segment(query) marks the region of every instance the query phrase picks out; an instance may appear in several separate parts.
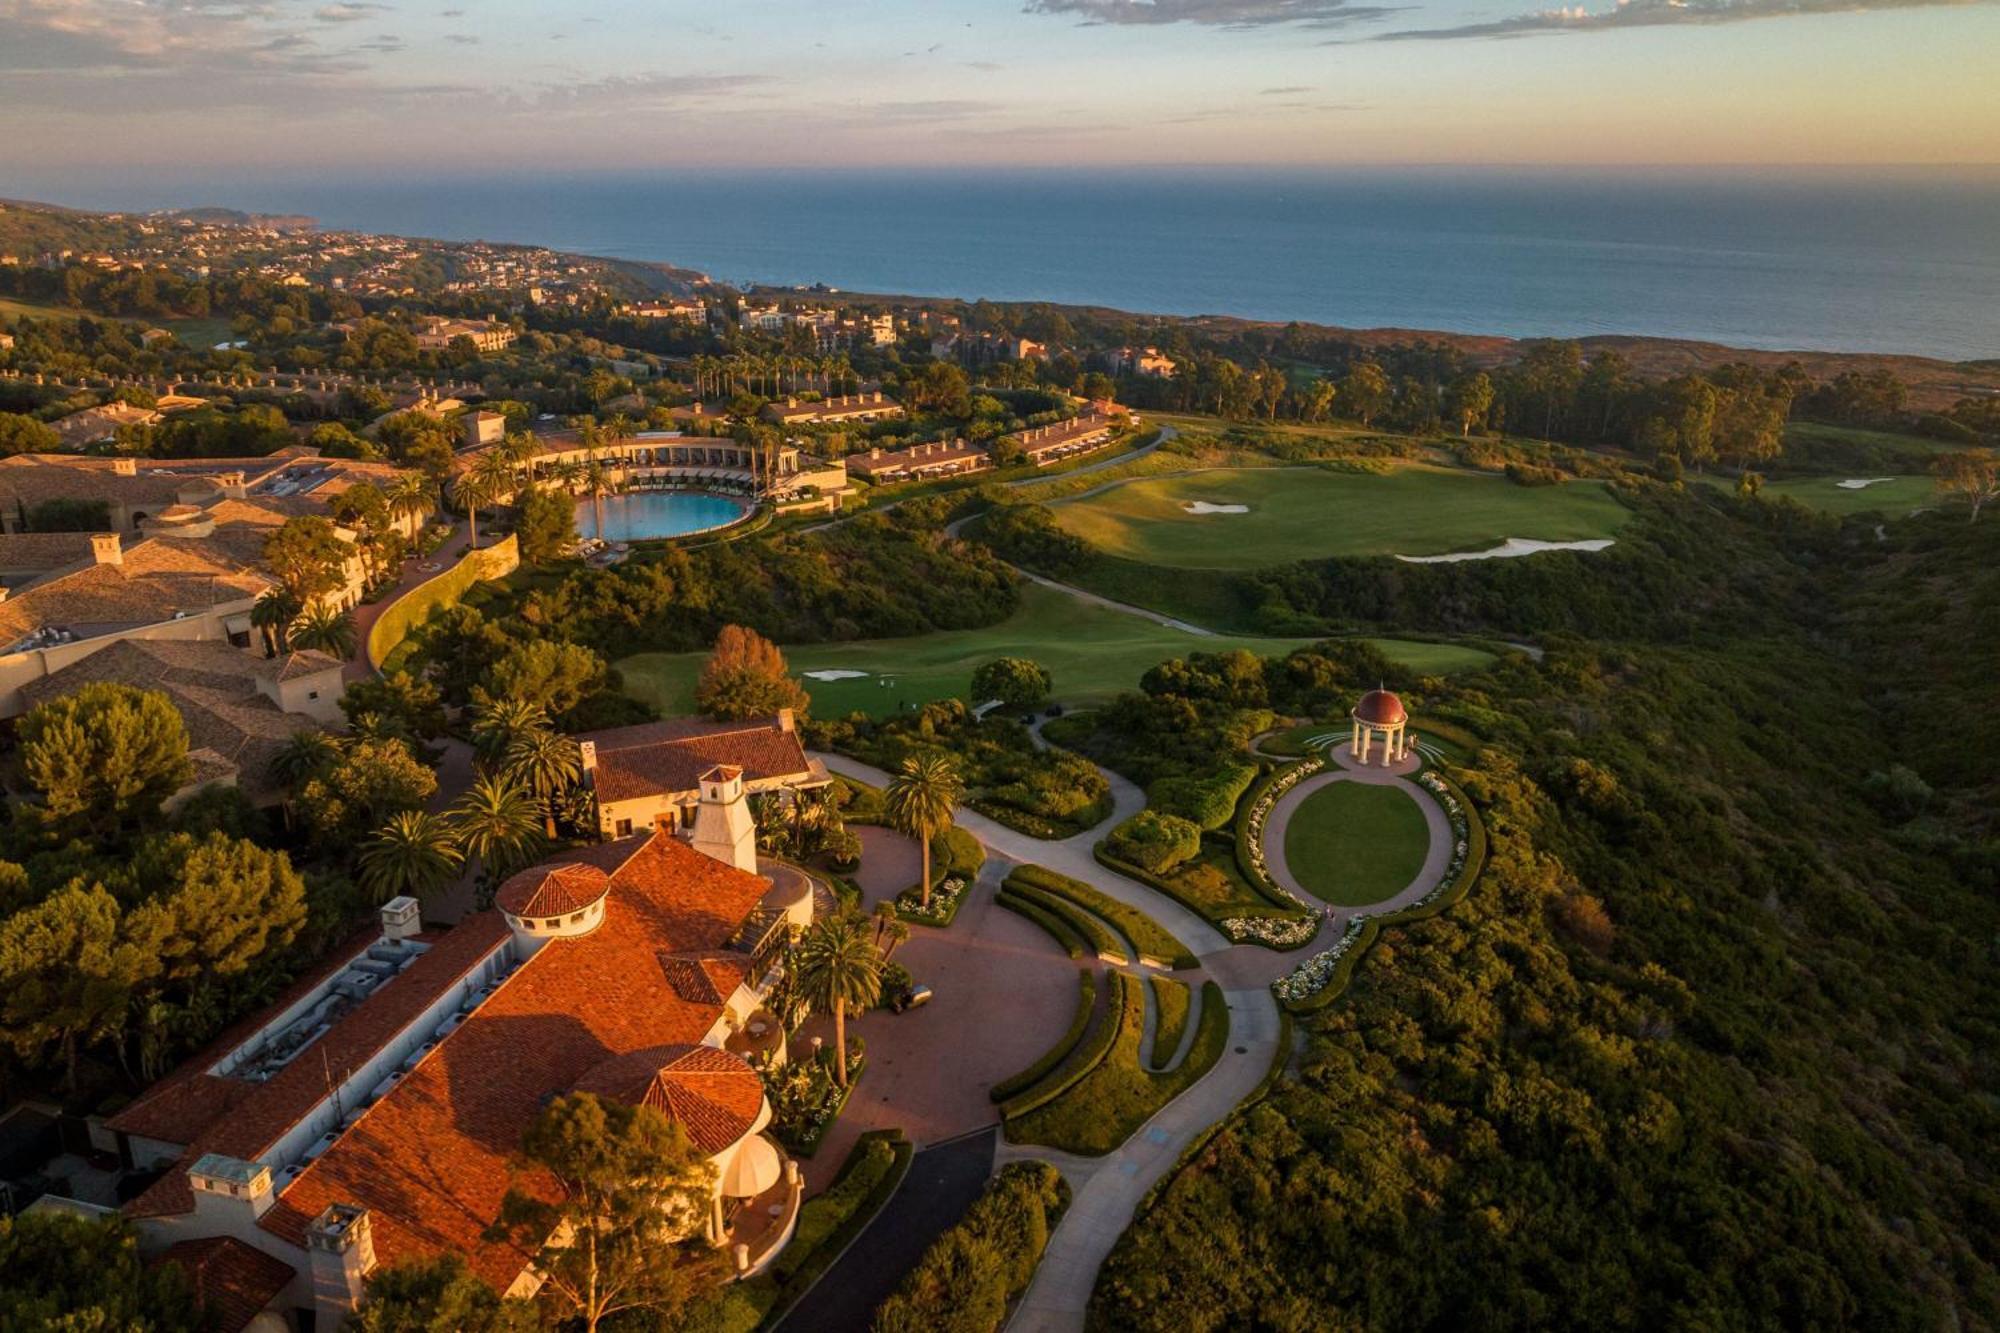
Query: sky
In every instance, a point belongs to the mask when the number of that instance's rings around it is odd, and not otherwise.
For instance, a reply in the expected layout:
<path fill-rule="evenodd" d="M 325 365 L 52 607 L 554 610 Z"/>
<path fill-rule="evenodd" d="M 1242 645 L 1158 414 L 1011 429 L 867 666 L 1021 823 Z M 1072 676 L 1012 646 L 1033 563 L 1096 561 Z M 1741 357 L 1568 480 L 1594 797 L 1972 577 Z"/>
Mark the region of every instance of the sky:
<path fill-rule="evenodd" d="M 61 198 L 63 189 L 151 185 L 223 161 L 276 178 L 366 173 L 389 178 L 660 167 L 1551 164 L 1991 164 L 2000 161 L 2000 5 L 1990 0 L 1593 0 L 1551 11 L 1522 0 L 582 0 L 554 5 L 511 0 L 0 0 L 0 196 Z"/>

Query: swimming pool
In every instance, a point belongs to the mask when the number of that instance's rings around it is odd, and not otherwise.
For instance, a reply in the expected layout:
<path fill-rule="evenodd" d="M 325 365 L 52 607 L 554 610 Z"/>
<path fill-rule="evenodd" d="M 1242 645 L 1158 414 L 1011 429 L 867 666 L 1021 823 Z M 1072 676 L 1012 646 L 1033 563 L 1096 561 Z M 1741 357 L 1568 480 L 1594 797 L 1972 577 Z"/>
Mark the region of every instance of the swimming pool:
<path fill-rule="evenodd" d="M 726 526 L 740 520 L 748 510 L 744 503 L 722 496 L 696 492 L 636 492 L 603 497 L 603 539 L 608 542 L 625 542 L 678 536 Z M 585 537 L 597 536 L 594 506 L 587 497 L 577 502 L 576 521 L 578 533 Z"/>

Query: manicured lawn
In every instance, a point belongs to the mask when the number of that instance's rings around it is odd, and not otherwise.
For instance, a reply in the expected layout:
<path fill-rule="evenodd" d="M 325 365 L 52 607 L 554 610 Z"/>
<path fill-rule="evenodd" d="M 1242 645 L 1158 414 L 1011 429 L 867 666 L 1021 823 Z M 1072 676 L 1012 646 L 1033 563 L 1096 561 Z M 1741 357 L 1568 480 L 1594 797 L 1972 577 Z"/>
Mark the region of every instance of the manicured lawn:
<path fill-rule="evenodd" d="M 1788 448 L 1828 445 L 1862 446 L 1910 451 L 1931 454 L 1950 451 L 1962 446 L 1914 434 L 1811 422 L 1792 422 L 1785 427 L 1784 438 Z"/>
<path fill-rule="evenodd" d="M 1342 781 L 1329 784 L 1305 798 L 1286 829 L 1284 851 L 1287 865 L 1301 885 L 1326 901 L 1342 906 L 1363 906 L 1384 900 L 1408 886 L 1421 870 L 1428 846 L 1427 828 L 1422 811 L 1410 796 L 1398 788 Z"/>
<path fill-rule="evenodd" d="M 788 647 L 786 655 L 794 673 L 842 669 L 865 674 L 835 681 L 805 680 L 817 717 L 838 717 L 854 711 L 887 714 L 942 698 L 966 697 L 975 667 L 997 657 L 1011 655 L 1031 657 L 1052 671 L 1056 698 L 1070 705 L 1104 702 L 1119 692 L 1136 688 L 1143 673 L 1164 660 L 1193 652 L 1221 652 L 1242 648 L 1261 655 L 1283 654 L 1308 641 L 1297 639 L 1194 635 L 1090 604 L 1033 584 L 1024 590 L 1022 609 L 1001 624 L 981 630 L 941 632 L 917 637 Z M 650 654 L 629 656 L 618 663 L 628 691 L 672 716 L 692 711 L 693 689 L 705 654 Z M 1439 673 L 1476 668 L 1492 660 L 1486 653 L 1453 645 L 1376 640 L 1386 653 L 1419 669 Z"/>
<path fill-rule="evenodd" d="M 1611 537 L 1628 515 L 1599 482 L 1574 482 L 1552 487 L 1521 487 L 1495 475 L 1405 465 L 1383 474 L 1339 472 L 1320 468 L 1221 469 L 1135 481 L 1053 508 L 1061 526 L 1109 554 L 1153 565 L 1184 568 L 1249 570 L 1313 558 L 1399 554 L 1428 555 L 1487 548 L 1511 537 L 1554 541 Z M 1184 507 L 1195 502 L 1247 506 L 1247 512 L 1194 514 Z"/>
<path fill-rule="evenodd" d="M 1809 507 L 1842 516 L 1866 512 L 1879 512 L 1888 517 L 1902 517 L 1919 508 L 1935 505 L 1938 500 L 1935 481 L 1931 476 L 1895 476 L 1885 481 L 1874 479 L 1887 474 L 1862 473 L 1851 479 L 1833 476 L 1800 478 L 1765 483 L 1761 491 L 1766 497 L 1787 496 Z M 1839 486 L 1841 480 L 1870 480 L 1873 484 L 1858 488 Z"/>
<path fill-rule="evenodd" d="M 144 319 L 133 317 L 112 317 L 122 322 L 144 327 L 161 327 L 173 332 L 182 343 L 193 349 L 208 350 L 217 343 L 232 338 L 231 319 L 217 317 Z M 0 297 L 0 320 L 31 318 L 73 321 L 92 312 Z"/>

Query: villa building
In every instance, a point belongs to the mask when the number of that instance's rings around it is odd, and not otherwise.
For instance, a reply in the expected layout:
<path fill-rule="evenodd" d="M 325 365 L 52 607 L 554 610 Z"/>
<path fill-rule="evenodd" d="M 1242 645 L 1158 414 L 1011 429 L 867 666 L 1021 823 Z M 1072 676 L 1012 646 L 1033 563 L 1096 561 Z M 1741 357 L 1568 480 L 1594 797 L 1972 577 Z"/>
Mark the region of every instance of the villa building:
<path fill-rule="evenodd" d="M 788 397 L 783 404 L 773 402 L 764 408 L 765 417 L 787 427 L 872 422 L 900 417 L 905 414 L 904 406 L 876 391 L 803 402 L 795 397 Z"/>
<path fill-rule="evenodd" d="M 879 485 L 977 472 L 991 466 L 991 457 L 984 447 L 960 439 L 948 442 L 936 442 L 913 445 L 901 450 L 887 451 L 877 448 L 847 457 L 846 468 L 849 473 Z"/>
<path fill-rule="evenodd" d="M 722 724 L 691 717 L 604 730 L 577 735 L 586 783 L 595 792 L 602 836 L 623 837 L 657 826 L 671 830 L 691 828 L 700 806 L 700 775 L 719 765 L 738 771 L 748 792 L 797 792 L 826 787 L 830 780 L 822 765 L 807 756 L 790 710 L 782 710 L 772 718 Z"/>
<path fill-rule="evenodd" d="M 1127 422 L 1126 418 L 1094 409 L 1069 420 L 1017 432 L 1002 438 L 1018 446 L 1027 460 L 1039 468 L 1082 454 L 1092 452 L 1110 443 L 1117 433 Z"/>
<path fill-rule="evenodd" d="M 79 450 L 89 445 L 112 439 L 120 428 L 130 425 L 150 426 L 164 419 L 160 410 L 143 408 L 122 402 L 113 402 L 71 413 L 50 423 L 65 449 Z"/>
<path fill-rule="evenodd" d="M 1127 346 L 1110 353 L 1107 359 L 1113 374 L 1130 374 L 1152 378 L 1172 378 L 1176 372 L 1175 362 L 1155 347 L 1135 347 Z"/>
<path fill-rule="evenodd" d="M 418 349 L 438 350 L 447 349 L 456 338 L 467 337 L 480 352 L 494 352 L 504 349 L 515 340 L 516 334 L 512 328 L 496 321 L 470 320 L 431 316 L 420 319 L 413 331 L 413 337 Z"/>
<path fill-rule="evenodd" d="M 783 508 L 836 508 L 851 488 L 844 461 L 815 458 L 790 442 L 780 446 L 774 458 L 728 437 L 689 436 L 676 432 L 643 431 L 628 437 L 586 445 L 580 432 L 569 430 L 537 430 L 535 451 L 522 466 L 529 478 L 561 474 L 563 469 L 595 463 L 606 469 L 612 489 L 714 489 L 769 500 Z M 459 473 L 469 470 L 485 447 L 460 450 L 454 467 Z"/>
<path fill-rule="evenodd" d="M 697 1226 L 744 1273 L 762 1270 L 791 1236 L 802 1192 L 797 1167 L 764 1132 L 773 1112 L 746 1051 L 784 1052 L 764 1000 L 779 978 L 782 945 L 812 920 L 824 891 L 789 866 L 759 867 L 740 834 L 749 826 L 741 774 L 719 766 L 704 774 L 691 842 L 659 829 L 598 846 L 572 849 L 503 883 L 491 907 L 442 932 L 422 928 L 415 899 L 395 898 L 382 909 L 381 931 L 351 941 L 325 966 L 108 1120 L 126 1165 L 163 1174 L 124 1208 L 147 1253 L 208 1254 L 230 1245 L 258 1254 L 262 1310 L 287 1326 L 337 1327 L 362 1301 L 373 1269 L 454 1254 L 500 1293 L 529 1297 L 541 1283 L 532 1250 L 488 1235 L 509 1187 L 548 1188 L 510 1161 L 534 1119 L 557 1097 L 581 1091 L 651 1106 L 679 1122 L 716 1169 L 709 1209 Z"/>

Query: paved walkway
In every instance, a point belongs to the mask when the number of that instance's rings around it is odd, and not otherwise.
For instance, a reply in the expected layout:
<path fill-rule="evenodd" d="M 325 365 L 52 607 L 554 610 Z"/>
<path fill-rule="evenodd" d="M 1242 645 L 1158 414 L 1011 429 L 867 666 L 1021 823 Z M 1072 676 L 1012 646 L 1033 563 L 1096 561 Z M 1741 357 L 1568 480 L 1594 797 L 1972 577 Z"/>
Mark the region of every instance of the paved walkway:
<path fill-rule="evenodd" d="M 397 584 L 393 590 L 373 603 L 364 602 L 354 609 L 352 616 L 356 637 L 356 651 L 345 665 L 343 679 L 348 682 L 367 679 L 377 674 L 378 665 L 369 656 L 368 648 L 370 631 L 383 614 L 413 588 L 439 575 L 465 555 L 470 548 L 469 537 L 464 524 L 460 523 L 445 544 L 428 556 L 406 558 Z"/>
<path fill-rule="evenodd" d="M 1311 795 L 1334 783 L 1349 782 L 1395 787 L 1411 797 L 1423 813 L 1429 842 L 1424 862 L 1413 880 L 1396 894 L 1372 904 L 1349 906 L 1334 905 L 1330 925 L 1334 933 L 1344 931 L 1355 914 L 1377 915 L 1407 907 L 1423 897 L 1442 878 L 1450 862 L 1454 840 L 1448 816 L 1432 795 L 1408 778 L 1422 766 L 1415 755 L 1386 767 L 1358 763 L 1344 741 L 1329 752 L 1336 768 L 1302 780 L 1278 799 L 1265 823 L 1262 842 L 1267 870 L 1279 885 L 1311 902 L 1319 897 L 1303 886 L 1292 872 L 1283 853 L 1288 824 Z"/>

